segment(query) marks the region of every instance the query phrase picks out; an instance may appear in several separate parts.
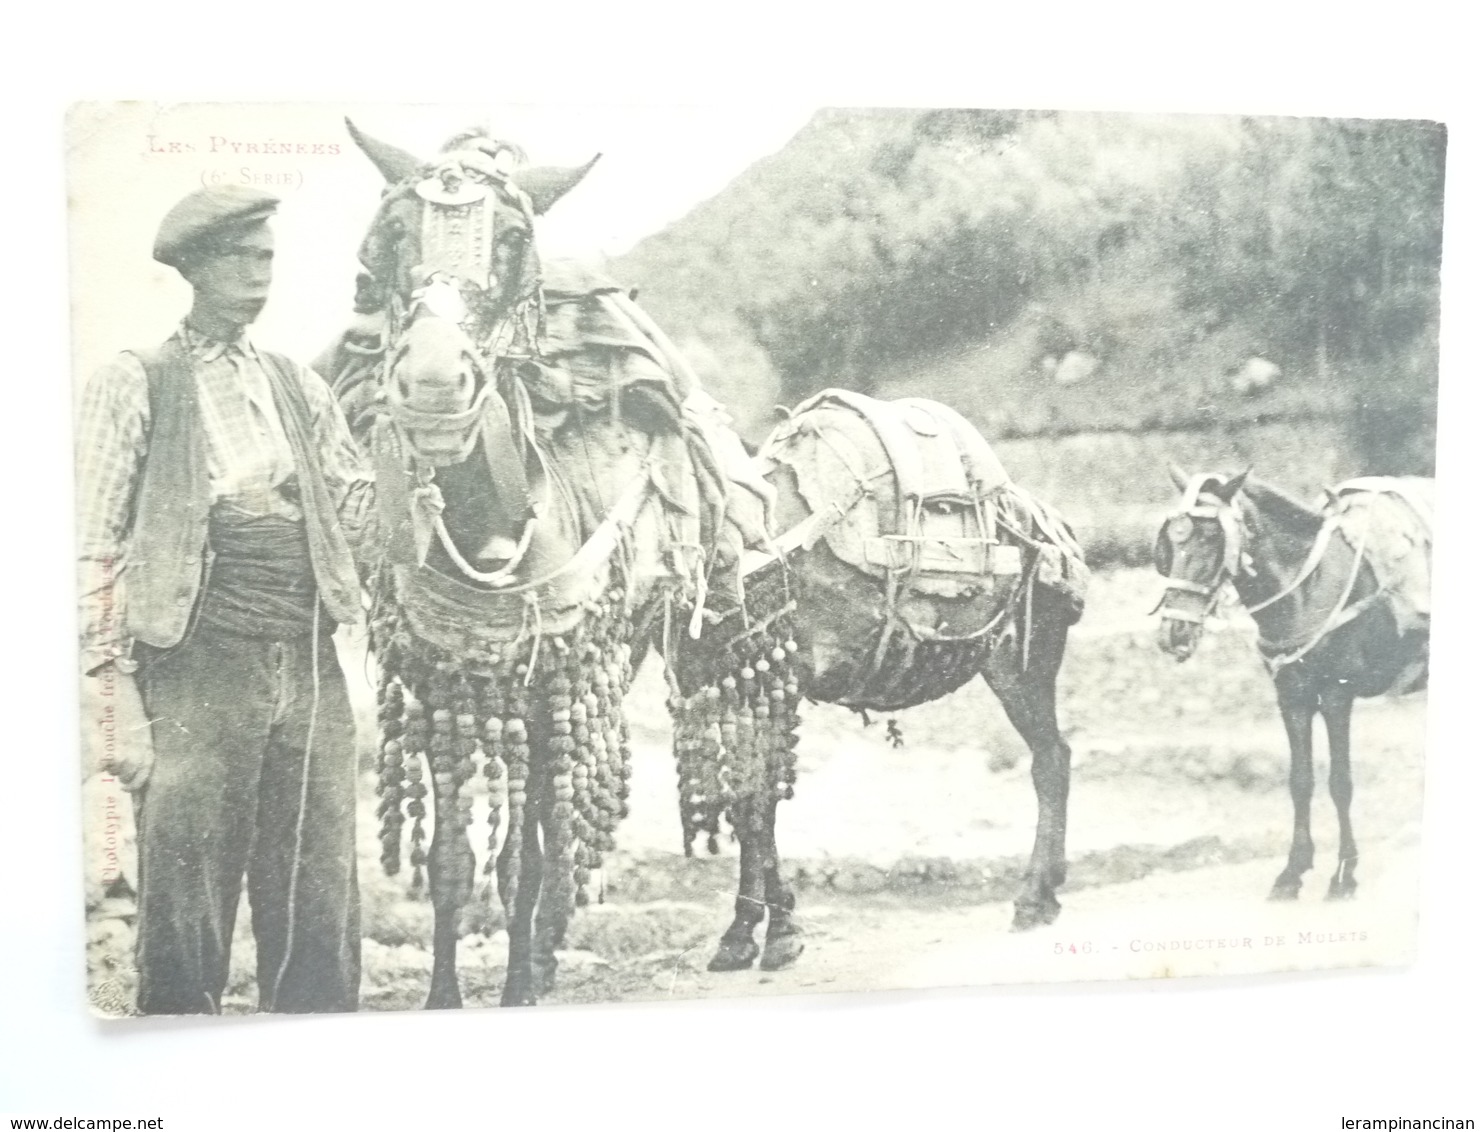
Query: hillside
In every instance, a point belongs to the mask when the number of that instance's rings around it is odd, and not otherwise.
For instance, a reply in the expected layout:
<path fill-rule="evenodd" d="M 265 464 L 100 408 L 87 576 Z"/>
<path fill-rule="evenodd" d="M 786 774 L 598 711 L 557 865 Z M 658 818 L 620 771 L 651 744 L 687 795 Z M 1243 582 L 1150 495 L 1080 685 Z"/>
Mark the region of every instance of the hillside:
<path fill-rule="evenodd" d="M 676 337 L 754 437 L 766 430 L 769 409 L 833 384 L 889 395 L 918 394 L 949 400 L 996 437 L 1209 427 L 1261 420 L 1342 419 L 1371 471 L 1428 471 L 1435 387 L 1444 131 L 1432 123 L 971 111 L 822 110 L 782 151 L 757 163 L 720 194 L 611 265 Z M 1277 379 L 1245 382 L 1242 367 L 1256 357 L 1282 371 Z"/>

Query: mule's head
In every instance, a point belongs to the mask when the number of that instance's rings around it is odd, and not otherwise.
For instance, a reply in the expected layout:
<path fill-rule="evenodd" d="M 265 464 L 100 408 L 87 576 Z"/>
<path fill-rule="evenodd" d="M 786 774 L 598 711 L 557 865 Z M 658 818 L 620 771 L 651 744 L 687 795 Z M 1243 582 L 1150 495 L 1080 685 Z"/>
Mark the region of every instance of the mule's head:
<path fill-rule="evenodd" d="M 1181 662 L 1191 656 L 1198 645 L 1207 618 L 1212 614 L 1226 584 L 1238 576 L 1244 551 L 1242 514 L 1238 497 L 1249 472 L 1229 476 L 1205 473 L 1189 476 L 1172 466 L 1171 477 L 1181 495 L 1180 504 L 1161 526 L 1155 540 L 1154 563 L 1157 571 L 1167 579 L 1167 586 L 1157 610 L 1162 616 L 1158 639 L 1161 648 Z"/>
<path fill-rule="evenodd" d="M 534 241 L 534 220 L 581 180 L 596 159 L 577 169 L 527 168 L 519 149 L 476 132 L 457 135 L 429 162 L 366 135 L 347 120 L 352 137 L 386 179 L 387 188 L 359 252 L 365 271 L 357 306 L 385 310 L 392 342 L 388 355 L 385 392 L 392 405 L 406 413 L 410 439 L 428 458 L 446 462 L 463 442 L 430 426 L 434 420 L 474 413 L 487 382 L 486 364 L 499 353 L 533 348 L 526 316 L 539 300 L 540 264 Z"/>

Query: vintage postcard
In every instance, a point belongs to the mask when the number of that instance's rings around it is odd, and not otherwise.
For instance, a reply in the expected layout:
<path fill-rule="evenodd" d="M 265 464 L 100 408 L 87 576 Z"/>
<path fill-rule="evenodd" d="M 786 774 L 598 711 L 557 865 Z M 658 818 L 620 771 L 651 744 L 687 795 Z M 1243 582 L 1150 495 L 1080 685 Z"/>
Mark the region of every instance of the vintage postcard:
<path fill-rule="evenodd" d="M 74 105 L 68 123 L 77 454 L 77 558 L 89 1000 L 99 1015 L 380 1011 L 1281 972 L 1406 964 L 1417 948 L 1446 129 L 1432 121 L 1146 115 L 1032 110 L 116 103 Z"/>

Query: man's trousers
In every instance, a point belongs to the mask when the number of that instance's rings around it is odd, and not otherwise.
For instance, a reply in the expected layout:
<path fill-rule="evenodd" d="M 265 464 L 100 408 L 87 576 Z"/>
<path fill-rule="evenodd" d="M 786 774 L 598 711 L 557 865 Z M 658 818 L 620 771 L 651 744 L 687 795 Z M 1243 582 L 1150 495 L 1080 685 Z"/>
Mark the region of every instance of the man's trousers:
<path fill-rule="evenodd" d="M 317 653 L 311 633 L 288 640 L 261 639 L 198 626 L 180 646 L 145 658 L 137 677 L 154 736 L 154 766 L 146 787 L 136 796 L 140 863 L 138 936 L 139 1006 L 144 1013 L 218 1013 L 228 976 L 233 928 L 245 875 L 252 916 L 260 1009 L 285 1012 L 352 1011 L 358 1006 L 360 927 L 354 838 L 356 757 L 353 720 L 344 680 L 329 632 L 320 632 Z"/>

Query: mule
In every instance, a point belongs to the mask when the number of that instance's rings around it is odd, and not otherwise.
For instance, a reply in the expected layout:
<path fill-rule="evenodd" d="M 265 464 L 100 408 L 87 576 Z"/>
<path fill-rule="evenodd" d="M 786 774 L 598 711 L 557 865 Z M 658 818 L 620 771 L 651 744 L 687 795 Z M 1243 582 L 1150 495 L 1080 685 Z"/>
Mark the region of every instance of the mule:
<path fill-rule="evenodd" d="M 1426 686 L 1428 634 L 1424 617 L 1408 618 L 1366 547 L 1364 527 L 1358 537 L 1342 527 L 1341 494 L 1331 491 L 1330 506 L 1323 513 L 1248 475 L 1187 474 L 1173 467 L 1170 474 L 1182 500 L 1156 536 L 1155 565 L 1168 581 L 1160 606 L 1159 645 L 1179 662 L 1191 657 L 1228 584 L 1258 627 L 1258 647 L 1272 675 L 1290 750 L 1290 785 L 1294 814 L 1292 841 L 1286 865 L 1273 883 L 1271 900 L 1295 900 L 1315 858 L 1309 817 L 1314 786 L 1313 721 L 1316 713 L 1324 719 L 1329 744 L 1329 790 L 1340 824 L 1338 863 L 1328 888 L 1328 899 L 1348 898 L 1356 894 L 1358 855 L 1352 825 L 1351 715 L 1355 698 L 1419 690 Z M 1403 487 L 1427 511 L 1431 480 L 1416 480 Z"/>
<path fill-rule="evenodd" d="M 1057 682 L 1070 628 L 1082 615 L 1082 596 L 1046 572 L 1050 560 L 1085 570 L 1070 528 L 1021 488 L 969 478 L 960 491 L 923 498 L 907 490 L 911 472 L 934 463 L 912 453 L 914 431 L 891 427 L 901 414 L 913 413 L 947 455 L 940 467 L 947 482 L 962 481 L 965 466 L 999 467 L 981 436 L 946 406 L 919 401 L 889 403 L 828 390 L 795 411 L 763 445 L 758 461 L 778 493 L 773 547 L 745 558 L 743 587 L 712 586 L 713 604 L 706 614 L 735 627 L 741 682 L 710 667 L 718 650 L 680 648 L 676 712 L 685 850 L 703 833 L 714 852 L 721 817 L 729 819 L 739 844 L 739 881 L 733 916 L 709 964 L 710 970 L 778 969 L 792 963 L 805 948 L 793 891 L 783 875 L 776 837 L 778 803 L 794 794 L 799 698 L 890 714 L 949 695 L 977 677 L 984 679 L 1031 753 L 1038 816 L 1029 864 L 1014 903 L 1015 930 L 1053 923 L 1061 909 L 1055 891 L 1065 882 L 1070 753 L 1057 717 Z M 869 470 L 875 462 L 893 462 L 889 449 L 867 453 L 873 427 L 827 440 L 825 447 L 860 467 L 833 484 L 801 485 L 780 457 L 789 437 L 816 434 L 821 412 L 852 407 L 900 439 L 897 465 Z M 842 560 L 833 531 L 850 525 L 850 517 L 894 510 L 900 502 L 905 520 L 938 509 L 949 536 L 887 537 L 912 563 L 867 574 L 868 562 Z M 994 571 L 983 556 L 991 550 L 1009 570 Z M 765 918 L 768 924 L 761 950 L 754 935 Z M 963 437 L 962 457 L 948 434 Z M 923 557 L 941 545 L 935 563 Z"/>
<path fill-rule="evenodd" d="M 734 524 L 751 503 L 732 495 L 716 456 L 729 434 L 666 363 L 658 332 L 618 288 L 576 275 L 565 291 L 554 287 L 535 247 L 534 220 L 582 179 L 591 164 L 572 170 L 526 168 L 515 148 L 477 134 L 460 135 L 428 163 L 350 127 L 388 185 L 360 250 L 359 323 L 327 360 L 341 405 L 374 465 L 383 560 L 372 580 L 371 646 L 381 666 L 379 788 L 384 867 L 397 872 L 407 824 L 415 886 L 426 869 L 435 922 L 428 1008 L 461 1006 L 456 960 L 461 912 L 472 896 L 477 863 L 467 832 L 473 804 L 466 788 L 482 754 L 490 804 L 489 873 L 505 907 L 510 947 L 501 1005 L 530 1005 L 553 987 L 557 951 L 627 809 L 629 746 L 623 701 L 649 621 L 697 584 L 696 548 L 714 547 L 724 519 Z M 434 828 L 425 852 L 423 824 L 432 793 Z"/>

